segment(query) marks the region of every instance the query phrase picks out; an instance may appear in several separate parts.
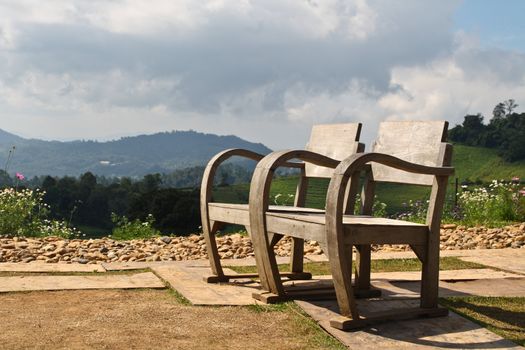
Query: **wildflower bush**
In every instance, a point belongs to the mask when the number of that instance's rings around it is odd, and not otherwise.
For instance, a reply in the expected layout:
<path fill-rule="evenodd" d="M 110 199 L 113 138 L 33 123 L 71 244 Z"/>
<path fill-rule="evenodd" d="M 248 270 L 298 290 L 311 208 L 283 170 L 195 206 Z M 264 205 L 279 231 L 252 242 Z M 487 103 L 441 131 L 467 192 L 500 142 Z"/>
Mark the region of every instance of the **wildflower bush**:
<path fill-rule="evenodd" d="M 515 181 L 507 182 L 494 180 L 486 187 L 480 187 L 470 188 L 467 186 L 463 186 L 463 190 L 459 195 L 458 205 L 460 210 L 460 214 L 463 222 L 468 225 L 482 224 L 487 225 L 497 224 L 498 222 L 519 221 L 525 221 L 525 189 L 519 183 L 519 179 L 512 179 Z"/>
<path fill-rule="evenodd" d="M 384 203 L 378 200 L 377 196 L 375 196 L 372 208 L 372 215 L 376 217 L 386 217 L 386 212 L 387 204 Z M 357 193 L 356 200 L 354 210 L 354 214 L 358 216 L 361 212 L 361 196 Z"/>
<path fill-rule="evenodd" d="M 45 192 L 36 190 L 34 191 L 29 189 L 19 190 L 11 188 L 6 188 L 0 191 L 0 235 L 33 237 L 50 236 L 71 237 L 79 235 L 79 231 L 74 228 L 69 227 L 67 223 L 55 220 L 49 220 L 48 217 L 50 211 L 48 205 L 44 203 L 43 199 Z"/>
<path fill-rule="evenodd" d="M 294 205 L 295 195 L 293 194 L 283 194 L 279 193 L 274 196 L 273 200 L 275 204 L 275 205 L 282 206 L 292 206 Z"/>
<path fill-rule="evenodd" d="M 145 221 L 143 222 L 138 219 L 131 221 L 125 216 L 119 216 L 112 212 L 111 219 L 115 226 L 112 232 L 112 238 L 119 240 L 125 240 L 147 238 L 158 236 L 162 233 L 153 227 L 153 224 L 155 220 L 152 214 L 148 214 Z"/>
<path fill-rule="evenodd" d="M 428 212 L 429 201 L 419 200 L 409 200 L 409 203 L 402 203 L 405 210 L 401 213 L 396 215 L 395 218 L 398 219 L 405 220 L 413 222 L 424 223 L 426 220 L 427 210 Z"/>

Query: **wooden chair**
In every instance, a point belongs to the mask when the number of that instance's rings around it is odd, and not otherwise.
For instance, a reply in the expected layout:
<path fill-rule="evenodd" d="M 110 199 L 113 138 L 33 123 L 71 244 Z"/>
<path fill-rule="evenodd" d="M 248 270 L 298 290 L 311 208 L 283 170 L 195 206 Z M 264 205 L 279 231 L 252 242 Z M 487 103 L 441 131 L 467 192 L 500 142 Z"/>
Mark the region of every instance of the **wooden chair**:
<path fill-rule="evenodd" d="M 245 226 L 248 233 L 250 233 L 250 222 L 248 204 L 233 204 L 212 202 L 212 191 L 214 176 L 219 165 L 233 156 L 239 156 L 257 161 L 261 160 L 264 156 L 247 150 L 239 149 L 229 149 L 218 154 L 209 161 L 204 173 L 201 188 L 201 212 L 202 228 L 205 239 L 212 275 L 205 278 L 208 283 L 226 282 L 232 278 L 258 277 L 258 274 L 229 275 L 225 274 L 221 265 L 215 234 L 225 224 L 235 224 Z M 361 129 L 361 123 L 315 125 L 312 129 L 310 139 L 305 149 L 325 155 L 324 156 L 331 160 L 331 168 L 322 168 L 303 163 L 284 162 L 280 165 L 300 169 L 301 173 L 299 183 L 297 187 L 294 206 L 268 206 L 267 210 L 272 212 L 305 213 L 324 213 L 324 210 L 304 208 L 308 183 L 308 179 L 312 177 L 321 177 L 330 178 L 336 165 L 342 160 L 353 154 L 364 150 L 364 145 L 358 142 Z M 311 279 L 311 274 L 303 272 L 303 259 L 304 241 L 300 238 L 294 238 L 291 257 L 291 273 L 284 273 L 280 276 L 292 279 Z M 284 235 L 272 233 L 269 244 L 272 248 Z"/>
<path fill-rule="evenodd" d="M 255 298 L 268 302 L 282 299 L 304 297 L 304 291 L 299 288 L 284 288 L 279 277 L 274 254 L 269 245 L 271 236 L 267 232 L 284 233 L 293 237 L 316 240 L 323 245 L 328 256 L 341 317 L 331 321 L 331 325 L 340 329 L 348 329 L 391 319 L 400 319 L 421 316 L 434 316 L 445 315 L 447 311 L 438 307 L 439 243 L 440 223 L 448 178 L 454 172 L 450 165 L 452 148 L 450 144 L 445 143 L 448 123 L 443 121 L 423 121 L 419 122 L 382 122 L 379 128 L 378 138 L 371 153 L 354 154 L 340 163 L 333 162 L 318 154 L 301 151 L 288 151 L 272 153 L 259 162 L 253 175 L 249 198 L 251 231 L 259 275 L 264 293 L 254 293 Z M 361 316 L 353 295 L 365 295 L 370 288 L 370 244 L 409 244 L 423 264 L 420 307 Z M 268 210 L 267 196 L 274 170 L 281 164 L 295 158 L 308 162 L 335 168 L 327 193 L 326 213 L 294 213 L 272 212 Z M 371 211 L 374 195 L 374 187 L 377 182 L 389 182 L 432 186 L 426 224 L 421 224 L 398 220 L 373 217 Z M 367 175 L 362 194 L 362 215 L 352 215 L 348 208 L 353 206 L 358 187 L 359 173 L 364 170 Z M 352 246 L 356 247 L 358 253 L 354 287 L 352 286 Z M 309 291 L 307 297 L 316 296 Z"/>

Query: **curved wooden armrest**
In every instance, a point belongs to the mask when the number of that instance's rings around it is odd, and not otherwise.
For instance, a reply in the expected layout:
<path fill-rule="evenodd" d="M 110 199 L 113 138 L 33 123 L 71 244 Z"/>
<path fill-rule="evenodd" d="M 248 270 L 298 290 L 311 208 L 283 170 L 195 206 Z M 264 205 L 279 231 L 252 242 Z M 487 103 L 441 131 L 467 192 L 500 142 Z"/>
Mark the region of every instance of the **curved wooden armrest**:
<path fill-rule="evenodd" d="M 205 198 L 209 201 L 211 198 L 211 190 L 216 170 L 218 166 L 230 158 L 236 156 L 242 157 L 256 161 L 262 160 L 265 156 L 261 154 L 248 150 L 244 149 L 227 149 L 217 154 L 211 158 L 206 167 L 203 176 L 201 186 L 201 198 Z M 297 168 L 301 169 L 304 168 L 304 163 L 285 162 L 279 165 L 284 166 L 292 168 Z"/>
<path fill-rule="evenodd" d="M 203 176 L 201 186 L 201 202 L 206 203 L 211 200 L 211 190 L 213 186 L 213 182 L 215 175 L 217 169 L 219 165 L 230 158 L 234 156 L 238 156 L 253 160 L 258 161 L 264 158 L 264 155 L 251 151 L 244 149 L 227 149 L 217 154 L 211 158 L 206 167 Z"/>
<path fill-rule="evenodd" d="M 372 153 L 365 153 L 355 154 L 343 160 L 335 170 L 329 185 L 327 193 L 326 206 L 327 225 L 331 226 L 341 224 L 344 206 L 345 189 L 351 176 L 356 172 L 369 168 L 370 163 L 378 163 L 408 172 L 429 175 L 433 175 L 439 177 L 448 177 L 454 173 L 454 168 L 446 166 L 440 167 L 426 166 L 406 161 L 391 155 L 370 152 Z"/>
<path fill-rule="evenodd" d="M 276 151 L 269 154 L 262 159 L 258 164 L 256 168 L 263 168 L 273 170 L 281 166 L 293 167 L 297 164 L 304 166 L 304 163 L 298 163 L 288 162 L 292 159 L 298 159 L 308 163 L 330 168 L 335 168 L 339 165 L 340 161 L 331 158 L 315 152 L 304 150 L 284 150 L 282 151 Z"/>
<path fill-rule="evenodd" d="M 299 159 L 305 162 L 334 169 L 339 165 L 340 161 L 331 158 L 318 153 L 304 150 L 286 150 L 282 151 L 277 151 L 270 154 L 263 158 L 257 165 L 252 178 L 249 198 L 250 212 L 256 212 L 260 215 L 264 215 L 264 211 L 268 208 L 268 197 L 274 170 L 281 166 L 287 166 L 290 164 L 302 164 L 304 167 L 304 163 L 292 163 L 288 160 L 295 159 Z"/>
<path fill-rule="evenodd" d="M 428 166 L 410 162 L 387 154 L 370 152 L 371 153 L 361 153 L 352 155 L 341 162 L 339 166 L 335 169 L 334 174 L 348 176 L 352 175 L 355 171 L 359 171 L 367 167 L 367 163 L 377 163 L 408 172 L 428 175 L 441 176 L 449 176 L 454 174 L 454 168 L 446 166 L 440 167 Z"/>

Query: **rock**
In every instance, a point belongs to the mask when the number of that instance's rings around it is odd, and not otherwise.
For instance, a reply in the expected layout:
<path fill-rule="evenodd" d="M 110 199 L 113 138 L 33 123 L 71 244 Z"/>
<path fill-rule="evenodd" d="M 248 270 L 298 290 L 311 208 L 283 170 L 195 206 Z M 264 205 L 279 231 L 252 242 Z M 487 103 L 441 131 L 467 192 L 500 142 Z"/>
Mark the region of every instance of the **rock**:
<path fill-rule="evenodd" d="M 78 261 L 78 263 L 82 264 L 86 264 L 90 261 L 87 259 L 83 258 L 79 258 Z"/>
<path fill-rule="evenodd" d="M 455 224 L 445 224 L 441 226 L 443 227 L 441 228 L 446 229 L 450 229 L 452 230 L 457 228 L 457 225 Z"/>
<path fill-rule="evenodd" d="M 170 244 L 172 240 L 170 237 L 164 236 L 160 238 L 161 241 L 166 244 Z"/>

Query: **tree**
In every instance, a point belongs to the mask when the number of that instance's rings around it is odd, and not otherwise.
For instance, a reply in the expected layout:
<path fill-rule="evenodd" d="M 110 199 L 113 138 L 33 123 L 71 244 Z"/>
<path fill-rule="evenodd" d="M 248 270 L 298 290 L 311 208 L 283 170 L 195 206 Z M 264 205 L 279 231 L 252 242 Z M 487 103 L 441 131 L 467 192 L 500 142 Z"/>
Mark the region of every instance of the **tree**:
<path fill-rule="evenodd" d="M 506 114 L 506 107 L 504 103 L 502 102 L 500 102 L 494 107 L 493 112 L 493 119 L 502 119 Z"/>
<path fill-rule="evenodd" d="M 518 107 L 518 104 L 516 104 L 514 99 L 510 99 L 503 102 L 504 106 L 505 106 L 506 116 L 511 115 L 514 110 L 514 109 Z"/>

